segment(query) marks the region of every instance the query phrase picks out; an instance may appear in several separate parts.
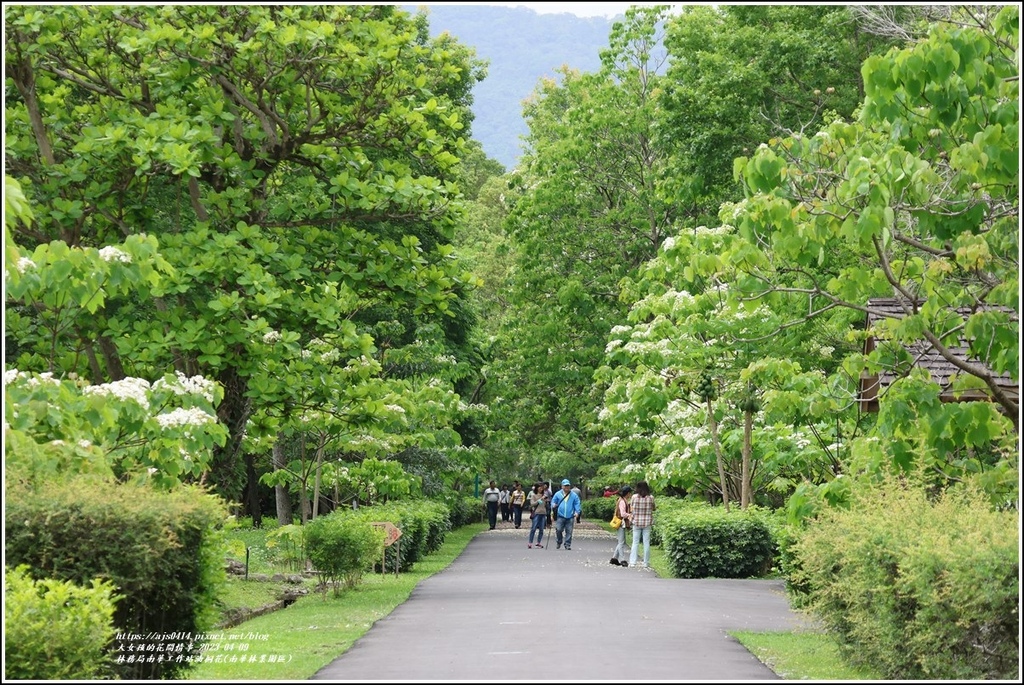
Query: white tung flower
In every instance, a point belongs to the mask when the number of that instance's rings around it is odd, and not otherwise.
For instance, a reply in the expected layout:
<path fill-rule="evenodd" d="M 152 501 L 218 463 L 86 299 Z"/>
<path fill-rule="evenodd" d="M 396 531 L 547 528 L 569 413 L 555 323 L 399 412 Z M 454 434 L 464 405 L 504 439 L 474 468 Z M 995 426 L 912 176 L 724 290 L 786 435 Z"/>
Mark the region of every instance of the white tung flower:
<path fill-rule="evenodd" d="M 26 257 L 22 257 L 18 259 L 16 264 L 16 268 L 19 273 L 23 273 L 27 270 L 36 268 L 36 264 L 30 259 Z"/>
<path fill-rule="evenodd" d="M 142 408 L 149 409 L 148 393 L 150 386 L 146 380 L 138 378 L 126 378 L 122 380 L 100 385 L 87 386 L 83 389 L 84 394 L 92 394 L 115 397 L 122 400 L 131 400 L 137 402 Z"/>
<path fill-rule="evenodd" d="M 280 340 L 281 340 L 281 335 L 279 332 L 271 330 L 263 335 L 263 342 L 267 344 L 271 344 Z"/>
<path fill-rule="evenodd" d="M 215 417 L 200 409 L 196 408 L 176 408 L 170 412 L 158 415 L 155 418 L 162 428 L 168 428 L 178 426 L 198 426 L 216 421 Z"/>
<path fill-rule="evenodd" d="M 99 249 L 99 255 L 104 261 L 109 262 L 117 261 L 123 263 L 131 263 L 132 259 L 131 256 L 118 248 L 111 246 L 107 246 Z"/>
<path fill-rule="evenodd" d="M 213 402 L 214 394 L 215 382 L 198 375 L 190 377 L 185 376 L 181 371 L 176 372 L 177 383 L 167 383 L 162 378 L 153 383 L 153 389 L 166 388 L 178 396 L 191 395 L 200 395 L 209 402 Z"/>

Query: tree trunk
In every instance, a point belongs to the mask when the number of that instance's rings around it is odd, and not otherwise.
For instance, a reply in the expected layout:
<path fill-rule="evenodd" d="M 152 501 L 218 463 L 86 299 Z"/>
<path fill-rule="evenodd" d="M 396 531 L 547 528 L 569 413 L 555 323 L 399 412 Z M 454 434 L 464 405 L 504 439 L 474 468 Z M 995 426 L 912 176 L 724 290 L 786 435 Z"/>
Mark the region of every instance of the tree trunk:
<path fill-rule="evenodd" d="M 262 512 L 258 488 L 259 484 L 255 466 L 255 459 L 254 455 L 246 453 L 244 457 L 247 481 L 247 505 L 253 520 L 253 528 L 262 528 Z"/>
<path fill-rule="evenodd" d="M 724 459 L 718 433 L 718 425 L 714 415 L 712 400 L 709 397 L 706 401 L 708 416 L 712 439 L 715 451 L 724 507 L 727 512 L 730 510 L 729 498 L 729 490 L 724 467 Z"/>
<path fill-rule="evenodd" d="M 326 434 L 320 434 L 317 447 L 315 461 L 315 468 L 314 489 L 312 507 L 312 518 L 315 519 L 319 513 L 319 505 L 321 481 L 321 471 L 324 449 L 327 438 Z"/>
<path fill-rule="evenodd" d="M 116 381 L 123 380 L 126 376 L 120 358 L 120 356 L 113 341 L 108 336 L 99 336 L 98 341 L 100 349 L 103 355 L 107 370 L 107 374 L 111 381 Z"/>
<path fill-rule="evenodd" d="M 51 166 L 56 163 L 35 89 L 35 77 L 33 65 L 28 57 L 23 57 L 19 59 L 12 60 L 7 63 L 7 74 L 11 76 L 25 103 L 31 125 L 40 153 L 40 157 L 46 165 Z"/>
<path fill-rule="evenodd" d="M 292 508 L 287 486 L 283 484 L 275 485 L 275 495 L 277 518 L 279 525 L 283 526 L 291 524 L 293 515 Z M 287 467 L 282 446 L 283 435 L 279 433 L 272 449 L 272 466 L 275 471 L 283 469 Z"/>
<path fill-rule="evenodd" d="M 741 507 L 745 511 L 750 503 L 752 494 L 750 464 L 751 466 L 752 436 L 752 425 L 753 413 L 750 411 L 744 411 L 744 435 L 742 453 Z"/>
<path fill-rule="evenodd" d="M 301 524 L 304 525 L 309 521 L 309 504 L 306 485 L 308 476 L 306 466 L 306 441 L 305 434 L 303 431 L 300 441 L 300 462 L 299 485 L 300 511 L 300 516 Z"/>
<path fill-rule="evenodd" d="M 251 411 L 251 404 L 245 396 L 247 388 L 247 380 L 239 375 L 236 369 L 229 367 L 222 370 L 216 378 L 224 388 L 224 398 L 217 410 L 218 420 L 228 429 L 228 437 L 224 446 L 214 448 L 213 458 L 210 471 L 210 478 L 218 493 L 230 501 L 241 501 L 245 491 L 246 472 L 244 463 L 240 456 L 247 422 Z"/>

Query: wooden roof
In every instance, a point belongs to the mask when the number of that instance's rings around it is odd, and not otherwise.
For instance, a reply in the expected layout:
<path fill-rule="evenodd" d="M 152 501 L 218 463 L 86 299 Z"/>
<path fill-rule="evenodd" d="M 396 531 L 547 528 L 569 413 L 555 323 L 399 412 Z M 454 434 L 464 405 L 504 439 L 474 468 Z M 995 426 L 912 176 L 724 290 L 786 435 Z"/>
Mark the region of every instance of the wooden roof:
<path fill-rule="evenodd" d="M 934 381 L 941 387 L 940 396 L 943 401 L 964 401 L 989 400 L 991 396 L 980 390 L 976 390 L 952 394 L 951 385 L 954 377 L 965 373 L 945 358 L 925 339 L 904 347 L 914 357 L 914 366 L 926 368 Z M 867 328 L 872 328 L 881 320 L 887 318 L 904 318 L 910 303 L 894 298 L 879 298 L 868 301 Z M 888 371 L 876 376 L 860 378 L 860 400 L 867 411 L 877 411 L 879 392 L 893 383 L 900 376 Z M 1009 395 L 1015 399 L 1019 397 L 1019 385 L 1006 373 L 997 375 L 997 384 Z M 988 366 L 972 355 L 965 342 L 949 348 L 957 357 L 991 370 Z M 1014 310 L 1003 307 L 991 307 L 990 309 L 1008 312 L 1014 322 L 1018 320 L 1018 315 Z M 865 354 L 873 351 L 877 347 L 873 336 L 865 343 Z M 971 308 L 957 308 L 957 312 L 965 319 L 972 314 Z"/>

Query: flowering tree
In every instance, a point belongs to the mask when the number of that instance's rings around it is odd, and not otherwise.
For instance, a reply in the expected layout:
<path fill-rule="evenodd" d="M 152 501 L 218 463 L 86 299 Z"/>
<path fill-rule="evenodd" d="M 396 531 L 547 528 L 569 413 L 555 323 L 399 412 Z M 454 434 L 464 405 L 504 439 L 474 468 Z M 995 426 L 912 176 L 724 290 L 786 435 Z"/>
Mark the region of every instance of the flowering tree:
<path fill-rule="evenodd" d="M 613 327 L 606 350 L 606 364 L 596 376 L 605 386 L 604 404 L 595 425 L 610 436 L 603 442 L 603 451 L 621 462 L 637 464 L 652 482 L 697 493 L 716 493 L 727 504 L 736 500 L 744 507 L 753 502 L 757 493 L 785 495 L 808 474 L 826 482 L 838 474 L 843 439 L 857 431 L 857 413 L 853 411 L 855 382 L 830 383 L 821 369 L 836 369 L 845 329 L 842 319 L 813 330 L 777 332 L 787 315 L 786 309 L 737 301 L 726 280 L 700 276 L 697 267 L 711 255 L 720 254 L 730 241 L 731 227 L 700 228 L 666 240 L 659 253 L 624 290 L 634 301 L 627 324 Z"/>
<path fill-rule="evenodd" d="M 151 383 L 141 378 L 126 377 L 109 383 L 94 384 L 72 372 L 62 379 L 50 371 L 34 372 L 4 370 L 6 475 L 35 486 L 53 479 L 88 473 L 149 483 L 167 489 L 185 480 L 199 480 L 209 468 L 214 448 L 224 443 L 227 433 L 216 417 L 216 407 L 223 395 L 221 388 L 205 378 L 171 373 Z M 5 179 L 5 285 L 11 303 L 35 308 L 54 333 L 101 309 L 106 297 L 133 292 L 137 283 L 158 284 L 166 265 L 155 251 L 153 239 L 137 235 L 120 246 L 97 249 L 70 248 L 60 241 L 38 247 L 30 256 L 13 241 L 8 226 L 18 220 L 31 226 L 32 213 L 16 181 Z"/>
<path fill-rule="evenodd" d="M 72 326 L 53 322 L 61 367 L 104 383 L 129 375 L 155 377 L 172 370 L 217 380 L 225 395 L 216 410 L 229 438 L 215 450 L 210 479 L 229 499 L 241 500 L 247 482 L 250 509 L 256 501 L 254 457 L 242 449 L 252 416 L 287 399 L 289 385 L 307 380 L 267 374 L 269 360 L 286 348 L 264 342 L 275 334 L 286 344 L 331 338 L 342 358 L 359 359 L 367 348 L 364 337 L 377 322 L 403 318 L 414 328 L 444 314 L 473 280 L 463 274 L 448 245 L 458 212 L 457 166 L 464 142 L 470 89 L 480 75 L 467 50 L 448 36 L 430 40 L 424 26 L 392 6 L 135 5 L 117 6 L 12 7 L 6 14 L 7 164 L 40 209 L 33 227 L 17 226 L 18 242 L 33 247 L 61 240 L 70 246 L 103 249 L 145 234 L 158 237 L 163 258 L 173 267 L 150 297 L 121 297 Z M 34 309 L 25 309 L 19 349 L 22 369 L 41 365 L 42 326 Z"/>
<path fill-rule="evenodd" d="M 650 408 L 658 415 L 671 400 L 648 379 L 671 377 L 675 369 L 699 369 L 703 359 L 728 358 L 737 391 L 758 390 L 762 401 L 744 404 L 810 429 L 835 473 L 915 472 L 937 489 L 966 479 L 978 480 L 999 503 L 1016 500 L 1018 465 L 1018 399 L 995 382 L 1000 374 L 1019 379 L 1019 77 L 1016 59 L 1018 7 L 958 10 L 932 27 L 927 40 L 863 63 L 866 97 L 857 121 L 835 120 L 812 137 L 797 133 L 762 145 L 750 158 L 736 159 L 735 170 L 748 195 L 742 202 L 722 205 L 720 229 L 679 236 L 654 262 L 641 283 L 628 329 L 618 331 L 608 352 L 622 370 L 612 372 L 605 419 Z M 931 348 L 960 370 L 951 391 L 984 391 L 990 402 L 944 402 L 937 383 L 914 365 L 905 347 L 917 344 Z M 885 370 L 900 376 L 880 399 L 880 413 L 861 427 L 845 418 L 856 397 L 856 381 L 863 372 L 877 374 Z M 903 317 L 887 317 L 871 331 L 857 330 L 874 297 L 895 297 L 906 305 Z M 827 497 L 844 488 L 810 470 L 789 505 L 803 512 L 819 484 Z M 685 352 L 670 359 L 647 343 L 665 338 Z M 701 389 L 705 399 L 731 391 L 729 382 Z M 860 346 L 869 334 L 881 342 L 873 353 L 863 354 Z M 970 350 L 967 356 L 953 352 L 962 343 Z M 677 295 L 688 288 L 694 299 Z"/>

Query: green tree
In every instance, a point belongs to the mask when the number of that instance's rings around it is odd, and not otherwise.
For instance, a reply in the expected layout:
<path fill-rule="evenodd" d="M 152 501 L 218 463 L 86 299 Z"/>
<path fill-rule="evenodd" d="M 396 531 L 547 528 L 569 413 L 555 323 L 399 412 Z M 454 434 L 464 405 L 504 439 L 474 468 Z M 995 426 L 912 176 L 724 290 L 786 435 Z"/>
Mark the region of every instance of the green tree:
<path fill-rule="evenodd" d="M 521 165 L 510 177 L 513 205 L 507 225 L 514 257 L 509 314 L 495 346 L 490 401 L 497 423 L 513 431 L 512 444 L 529 454 L 530 464 L 544 474 L 570 471 L 565 475 L 590 476 L 596 467 L 596 444 L 584 429 L 597 398 L 591 394 L 593 374 L 601 360 L 607 331 L 625 312 L 618 298 L 618 281 L 652 256 L 672 225 L 673 208 L 657 199 L 654 184 L 664 160 L 653 143 L 658 86 L 666 55 L 660 45 L 660 23 L 665 8 L 633 9 L 613 29 L 601 72 L 589 75 L 562 69 L 559 80 L 544 80 L 524 109 L 530 131 Z"/>
<path fill-rule="evenodd" d="M 613 328 L 606 349 L 606 363 L 595 376 L 606 390 L 596 424 L 607 436 L 601 448 L 611 461 L 604 468 L 610 480 L 621 480 L 638 467 L 655 487 L 670 487 L 694 495 L 738 502 L 743 507 L 756 502 L 777 505 L 806 476 L 825 482 L 840 473 L 842 442 L 857 429 L 855 405 L 850 397 L 851 379 L 836 379 L 841 388 L 831 387 L 826 377 L 853 348 L 843 342 L 851 320 L 839 316 L 797 328 L 783 326 L 800 311 L 787 302 L 745 302 L 731 291 L 728 270 L 706 271 L 736 241 L 732 227 L 700 228 L 666 239 L 658 256 L 624 284 L 624 298 L 633 302 L 626 323 Z"/>
<path fill-rule="evenodd" d="M 4 370 L 4 430 L 6 482 L 34 489 L 86 474 L 169 489 L 202 476 L 208 468 L 214 447 L 224 444 L 226 431 L 216 418 L 216 408 L 223 394 L 219 386 L 201 377 L 170 374 L 151 382 L 143 378 L 123 378 L 112 383 L 93 384 L 71 372 L 65 379 L 50 371 L 34 372 L 11 367 Z M 11 230 L 19 226 L 32 229 L 35 214 L 15 180 L 5 176 L 5 290 L 10 302 L 37 312 L 56 338 L 74 319 L 101 311 L 109 297 L 143 294 L 163 279 L 168 266 L 156 252 L 153 238 L 129 237 L 123 245 L 102 248 L 70 248 L 61 241 L 39 246 L 30 256 L 14 242 Z M 56 367 L 55 347 L 49 347 L 48 369 Z"/>
<path fill-rule="evenodd" d="M 812 136 L 796 135 L 771 141 L 735 164 L 748 198 L 722 211 L 738 228 L 738 239 L 721 257 L 736 273 L 734 288 L 739 296 L 769 301 L 790 298 L 805 303 L 808 316 L 839 308 L 862 314 L 871 311 L 870 298 L 893 297 L 905 307 L 901 317 L 882 315 L 882 323 L 863 333 L 879 340 L 876 350 L 844 359 L 844 371 L 852 377 L 889 370 L 900 377 L 882 398 L 877 429 L 852 448 L 859 468 L 921 469 L 939 486 L 978 475 L 999 499 L 1016 486 L 1019 401 L 996 381 L 1000 374 L 1019 381 L 1019 126 L 1018 7 L 960 8 L 946 21 L 933 24 L 926 40 L 864 61 L 866 98 L 855 122 L 837 120 Z M 970 389 L 987 393 L 991 402 L 941 402 L 937 382 L 915 367 L 909 348 L 933 350 L 960 370 L 949 389 L 953 394 Z"/>
<path fill-rule="evenodd" d="M 17 238 L 31 248 L 60 238 L 68 245 L 101 248 L 140 234 L 155 236 L 174 274 L 146 299 L 112 298 L 101 314 L 80 317 L 61 331 L 60 346 L 96 363 L 93 373 L 114 381 L 126 374 L 169 370 L 216 379 L 225 392 L 217 413 L 230 437 L 214 456 L 211 475 L 223 494 L 238 500 L 245 477 L 242 445 L 251 417 L 285 397 L 296 378 L 266 374 L 276 356 L 313 339 L 331 340 L 342 359 L 360 359 L 367 349 L 365 312 L 380 307 L 409 312 L 417 324 L 444 310 L 470 281 L 461 273 L 448 245 L 458 216 L 457 163 L 464 146 L 470 89 L 481 72 L 468 51 L 448 37 L 428 41 L 424 25 L 389 6 L 198 6 L 15 7 L 6 12 L 7 166 L 42 209 L 34 226 L 17 228 Z M 25 369 L 41 366 L 42 327 L 31 310 L 24 310 L 14 329 Z M 60 370 L 86 373 L 85 361 Z M 250 505 L 255 490 L 249 461 Z"/>
<path fill-rule="evenodd" d="M 698 223 L 713 223 L 720 203 L 739 199 L 743 192 L 732 176 L 732 160 L 783 130 L 801 131 L 821 123 L 823 114 L 831 112 L 848 118 L 864 97 L 859 68 L 865 58 L 888 48 L 896 39 L 864 32 L 847 6 L 737 5 L 686 7 L 668 22 L 665 43 L 672 57 L 661 98 L 663 147 L 671 151 L 672 161 L 661 192 L 683 207 L 687 216 Z M 910 11 L 899 7 L 894 13 L 897 19 Z"/>

